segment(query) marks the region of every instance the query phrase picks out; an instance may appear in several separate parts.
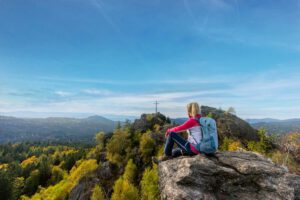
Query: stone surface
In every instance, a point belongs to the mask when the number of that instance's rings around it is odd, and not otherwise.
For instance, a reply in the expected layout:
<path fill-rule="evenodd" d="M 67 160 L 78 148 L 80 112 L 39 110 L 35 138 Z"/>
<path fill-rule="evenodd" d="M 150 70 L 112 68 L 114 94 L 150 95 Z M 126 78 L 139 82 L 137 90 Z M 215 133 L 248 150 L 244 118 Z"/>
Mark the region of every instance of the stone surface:
<path fill-rule="evenodd" d="M 104 191 L 105 195 L 110 196 L 112 192 L 112 187 L 117 177 L 115 175 L 114 177 L 113 166 L 107 161 L 102 163 L 101 163 L 99 167 L 97 169 L 86 176 L 79 180 L 79 182 L 71 191 L 69 195 L 69 200 L 89 200 L 91 195 L 92 195 L 92 191 L 96 184 L 100 186 L 101 186 Z"/>
<path fill-rule="evenodd" d="M 285 167 L 276 166 L 272 161 L 258 154 L 250 152 L 220 152 L 211 158 L 204 155 L 199 155 L 192 157 L 180 157 L 160 163 L 158 167 L 159 173 L 159 185 L 162 199 L 197 199 L 210 200 L 219 199 L 242 200 L 263 199 L 267 200 L 286 199 L 290 200 L 295 199 L 300 199 L 300 176 L 288 173 Z"/>
<path fill-rule="evenodd" d="M 90 199 L 90 197 L 92 193 L 92 189 L 94 188 L 95 184 L 99 182 L 99 180 L 98 179 L 94 177 L 89 176 L 87 177 L 83 177 L 79 182 L 72 190 L 69 195 L 69 200 L 85 200 Z"/>

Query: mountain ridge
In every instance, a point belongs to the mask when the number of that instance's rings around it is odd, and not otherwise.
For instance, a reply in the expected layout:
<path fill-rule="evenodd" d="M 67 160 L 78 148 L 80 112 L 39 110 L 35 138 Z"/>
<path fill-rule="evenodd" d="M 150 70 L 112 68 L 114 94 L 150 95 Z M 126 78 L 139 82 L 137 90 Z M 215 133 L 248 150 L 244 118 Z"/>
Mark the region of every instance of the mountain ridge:
<path fill-rule="evenodd" d="M 74 141 L 78 141 L 80 140 L 87 141 L 94 137 L 95 134 L 100 131 L 103 131 L 107 133 L 113 131 L 118 122 L 114 121 L 98 115 L 94 115 L 83 119 L 63 117 L 34 118 L 20 118 L 8 116 L 0 116 L 0 143 L 9 142 L 16 142 L 29 140 L 38 141 L 52 140 L 57 141 L 61 140 Z"/>

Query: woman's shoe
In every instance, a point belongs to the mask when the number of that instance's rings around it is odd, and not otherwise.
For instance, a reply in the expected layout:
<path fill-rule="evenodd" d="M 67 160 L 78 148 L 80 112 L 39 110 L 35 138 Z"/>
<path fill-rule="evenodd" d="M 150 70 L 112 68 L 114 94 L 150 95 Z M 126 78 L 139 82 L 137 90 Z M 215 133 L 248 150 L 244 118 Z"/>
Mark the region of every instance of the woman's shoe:
<path fill-rule="evenodd" d="M 156 164 L 160 164 L 159 163 L 167 160 L 172 159 L 172 156 L 167 156 L 165 155 L 158 158 L 156 157 L 152 157 L 152 161 Z"/>

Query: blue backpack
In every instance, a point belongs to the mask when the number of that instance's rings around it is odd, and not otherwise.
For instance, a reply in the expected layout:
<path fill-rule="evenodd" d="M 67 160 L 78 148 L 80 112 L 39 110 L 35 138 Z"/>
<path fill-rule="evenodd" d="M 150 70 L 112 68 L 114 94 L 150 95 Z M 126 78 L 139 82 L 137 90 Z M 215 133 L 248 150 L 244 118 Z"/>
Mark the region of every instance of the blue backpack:
<path fill-rule="evenodd" d="M 210 154 L 211 154 L 215 153 L 218 148 L 218 139 L 216 123 L 214 119 L 207 117 L 201 117 L 198 121 L 200 125 L 202 136 L 201 142 L 197 144 L 195 148 L 201 153 Z"/>

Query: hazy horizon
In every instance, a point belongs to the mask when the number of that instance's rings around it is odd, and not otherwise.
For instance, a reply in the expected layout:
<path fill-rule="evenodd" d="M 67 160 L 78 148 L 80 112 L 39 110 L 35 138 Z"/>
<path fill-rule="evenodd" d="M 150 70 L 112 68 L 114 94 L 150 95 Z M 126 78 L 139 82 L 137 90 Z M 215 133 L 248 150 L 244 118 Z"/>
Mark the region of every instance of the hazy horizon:
<path fill-rule="evenodd" d="M 139 117 L 143 114 L 151 114 L 149 113 L 141 113 L 141 114 L 137 116 L 123 115 L 104 115 L 97 113 L 75 113 L 69 112 L 71 113 L 57 112 L 50 112 L 46 113 L 40 112 L 0 112 L 0 116 L 12 117 L 21 118 L 49 118 L 53 117 L 70 118 L 75 118 L 80 119 L 87 118 L 93 116 L 99 116 L 104 117 L 111 120 L 118 121 L 124 121 L 128 120 L 133 121 L 136 119 L 141 118 Z M 248 120 L 261 120 L 268 119 L 281 120 L 300 119 L 300 118 L 278 118 L 267 117 L 263 118 L 243 118 L 241 119 Z M 170 119 L 183 118 L 189 118 L 186 116 L 174 117 L 174 118 L 170 116 L 166 116 L 172 118 Z M 156 112 L 151 112 L 154 113 Z"/>
<path fill-rule="evenodd" d="M 26 1 L 2 0 L 0 4 L 0 113 L 30 112 L 43 114 L 50 113 L 67 113 L 71 115 L 89 113 L 105 116 L 139 116 L 143 113 L 154 113 L 154 101 L 159 101 L 159 111 L 172 118 L 186 117 L 186 104 L 195 100 L 201 104 L 226 110 L 231 106 L 235 108 L 238 116 L 244 119 L 251 118 L 274 118 L 279 119 L 300 118 L 300 4 L 299 0 L 257 1 L 239 0 L 235 1 L 219 0 L 143 1 L 131 0 L 124 2 L 113 0 L 64 0 L 42 1 L 30 0 Z"/>

